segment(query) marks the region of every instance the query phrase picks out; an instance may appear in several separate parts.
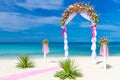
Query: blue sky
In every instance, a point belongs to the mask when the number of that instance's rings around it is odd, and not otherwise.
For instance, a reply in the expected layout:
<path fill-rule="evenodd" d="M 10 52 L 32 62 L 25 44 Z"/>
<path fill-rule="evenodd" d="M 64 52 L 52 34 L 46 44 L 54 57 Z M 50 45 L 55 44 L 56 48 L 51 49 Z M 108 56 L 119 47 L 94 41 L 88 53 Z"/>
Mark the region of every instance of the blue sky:
<path fill-rule="evenodd" d="M 108 38 L 110 42 L 120 42 L 120 32 L 119 34 L 120 26 L 120 0 L 0 0 L 0 42 L 40 42 L 44 39 L 46 38 L 51 42 L 63 42 L 63 38 L 61 34 L 62 30 L 62 29 L 59 23 L 61 18 L 61 16 L 65 9 L 70 5 L 75 3 L 76 2 L 86 2 L 93 6 L 95 10 L 99 16 L 99 22 L 97 25 L 97 32 L 98 32 L 97 36 L 97 40 L 98 40 L 103 36 L 109 37 Z M 68 39 L 69 42 L 90 42 L 91 40 L 91 24 L 90 22 L 86 20 L 78 14 L 78 15 L 74 17 L 72 21 L 65 27 L 67 27 Z"/>

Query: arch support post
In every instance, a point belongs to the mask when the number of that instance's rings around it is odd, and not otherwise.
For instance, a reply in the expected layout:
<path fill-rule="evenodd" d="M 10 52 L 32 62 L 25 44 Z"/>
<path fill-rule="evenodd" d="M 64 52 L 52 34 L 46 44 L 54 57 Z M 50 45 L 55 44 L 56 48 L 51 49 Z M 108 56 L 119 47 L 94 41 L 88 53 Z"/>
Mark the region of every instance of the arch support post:
<path fill-rule="evenodd" d="M 97 64 L 96 55 L 96 40 L 97 42 L 96 37 L 97 36 L 96 25 L 94 24 L 93 23 L 91 29 L 92 27 L 92 41 L 91 39 L 92 45 L 91 44 L 92 55 L 91 53 L 92 61 L 90 61 L 94 64 Z"/>
<path fill-rule="evenodd" d="M 67 35 L 66 28 L 64 26 L 62 33 L 62 34 L 64 38 L 64 48 L 65 54 L 64 52 L 65 56 L 65 59 L 68 59 L 69 52 L 68 51 L 68 44 Z"/>

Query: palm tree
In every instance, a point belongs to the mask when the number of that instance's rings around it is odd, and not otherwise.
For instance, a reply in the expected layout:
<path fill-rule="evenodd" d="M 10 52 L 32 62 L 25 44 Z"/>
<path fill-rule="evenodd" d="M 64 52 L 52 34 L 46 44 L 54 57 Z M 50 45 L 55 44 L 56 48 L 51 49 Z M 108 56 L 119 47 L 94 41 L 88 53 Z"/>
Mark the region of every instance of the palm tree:
<path fill-rule="evenodd" d="M 33 62 L 32 61 L 28 55 L 22 55 L 24 56 L 20 56 L 18 57 L 19 63 L 17 63 L 17 67 L 20 68 L 33 68 L 34 66 Z"/>
<path fill-rule="evenodd" d="M 83 76 L 82 73 L 81 74 L 77 68 L 77 65 L 76 65 L 74 60 L 68 59 L 69 60 L 65 60 L 59 61 L 59 64 L 62 69 L 61 71 L 57 71 L 54 76 L 55 77 L 61 78 L 60 79 L 60 80 L 64 80 L 67 79 L 72 80 L 76 80 L 77 77 L 82 77 Z"/>

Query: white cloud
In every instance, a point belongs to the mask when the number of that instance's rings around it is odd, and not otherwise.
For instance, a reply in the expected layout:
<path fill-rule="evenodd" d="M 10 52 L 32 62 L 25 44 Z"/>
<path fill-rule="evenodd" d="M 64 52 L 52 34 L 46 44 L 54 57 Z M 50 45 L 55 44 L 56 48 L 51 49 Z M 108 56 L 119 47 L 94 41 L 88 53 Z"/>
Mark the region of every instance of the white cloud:
<path fill-rule="evenodd" d="M 119 4 L 120 2 L 120 0 L 113 0 L 114 2 Z"/>
<path fill-rule="evenodd" d="M 112 36 L 112 37 L 120 37 L 119 33 L 120 33 L 119 29 L 120 30 L 120 27 L 119 26 L 109 25 L 108 26 L 101 26 L 101 28 L 98 29 L 102 29 L 103 28 L 103 31 L 105 29 L 105 30 L 110 30 L 110 31 L 113 31 L 110 33 L 110 36 Z M 104 28 L 103 27 L 104 27 Z"/>
<path fill-rule="evenodd" d="M 24 7 L 28 9 L 33 9 L 37 8 L 48 9 L 50 10 L 53 9 L 57 10 L 61 8 L 63 1 L 64 0 L 26 0 L 26 3 L 15 3 L 18 5 Z"/>
<path fill-rule="evenodd" d="M 120 35 L 119 31 L 115 31 L 117 32 L 112 32 L 111 35 L 113 37 L 120 37 Z"/>
<path fill-rule="evenodd" d="M 105 30 L 114 31 L 120 30 L 120 27 L 119 26 L 111 25 L 103 24 L 99 24 L 95 26 L 97 26 L 97 29 L 101 30 Z M 82 22 L 81 24 L 80 22 L 80 27 L 87 28 L 91 28 L 91 23 L 89 22 Z"/>
<path fill-rule="evenodd" d="M 19 13 L 15 13 L 1 12 L 0 15 L 1 16 L 0 19 L 0 29 L 4 30 L 5 31 L 17 31 L 24 30 L 34 27 L 41 27 L 42 25 L 49 24 L 53 24 L 54 25 L 59 24 L 59 17 L 54 16 L 48 17 L 40 17 L 29 15 L 26 16 Z"/>
<path fill-rule="evenodd" d="M 103 34 L 104 33 L 105 34 L 109 37 L 110 41 L 117 41 L 113 39 L 118 38 L 120 37 L 119 33 L 120 27 L 119 26 L 111 25 L 98 25 L 97 28 L 97 30 L 104 30 Z M 111 31 L 109 33 L 104 31 Z"/>
<path fill-rule="evenodd" d="M 89 22 L 81 22 L 80 25 L 80 27 L 86 28 L 90 28 L 91 27 L 91 23 Z"/>
<path fill-rule="evenodd" d="M 120 27 L 115 25 L 99 24 L 97 25 L 95 26 L 97 26 L 97 30 L 104 30 L 103 33 L 99 33 L 102 34 L 101 37 L 104 33 L 104 36 L 108 37 L 110 41 L 118 41 L 116 40 L 117 38 L 119 42 L 120 34 L 120 30 L 119 32 L 120 28 Z M 82 22 L 80 25 L 80 27 L 87 28 L 92 28 L 90 26 L 92 25 L 88 22 Z M 108 31 L 109 31 L 109 32 L 108 33 Z"/>
<path fill-rule="evenodd" d="M 42 24 L 59 24 L 59 17 L 51 16 L 53 17 L 39 17 L 33 20 L 35 21 Z"/>
<path fill-rule="evenodd" d="M 100 24 L 102 25 L 97 25 L 97 29 L 104 30 L 115 31 L 120 30 L 120 27 L 118 26 L 112 25 Z"/>

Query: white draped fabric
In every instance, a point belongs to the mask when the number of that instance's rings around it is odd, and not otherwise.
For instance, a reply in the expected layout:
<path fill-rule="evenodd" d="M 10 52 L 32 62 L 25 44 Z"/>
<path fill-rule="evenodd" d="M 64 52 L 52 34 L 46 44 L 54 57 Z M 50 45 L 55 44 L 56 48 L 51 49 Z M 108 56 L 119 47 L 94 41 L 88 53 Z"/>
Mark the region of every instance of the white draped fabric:
<path fill-rule="evenodd" d="M 65 55 L 65 59 L 69 58 L 68 57 L 68 53 L 69 55 L 68 50 L 68 42 L 67 37 L 67 33 L 65 31 L 64 36 L 64 45 Z"/>
<path fill-rule="evenodd" d="M 91 55 L 92 59 L 92 63 L 95 64 L 97 63 L 96 56 L 96 44 L 97 38 L 96 40 L 97 33 L 96 28 L 93 28 L 93 33 L 94 31 L 95 36 L 93 36 L 91 40 L 92 44 L 91 46 L 92 54 Z M 95 24 L 94 23 L 94 25 L 95 25 Z"/>
<path fill-rule="evenodd" d="M 91 55 L 92 59 L 92 63 L 96 64 L 97 63 L 96 58 L 96 40 L 97 42 L 96 38 L 97 34 L 96 28 L 94 29 L 93 30 L 93 31 L 95 35 L 96 36 L 92 37 L 91 41 L 92 43 L 91 47 L 92 53 Z M 67 36 L 67 32 L 65 32 L 64 39 L 64 45 L 65 55 L 65 59 L 67 59 L 69 54 L 68 49 L 68 43 Z M 96 24 L 94 23 L 93 23 L 89 15 L 85 12 L 79 14 L 84 18 L 89 21 L 91 21 L 91 24 L 92 26 Z M 70 17 L 66 20 L 65 25 L 66 25 L 75 17 L 77 13 L 72 13 L 74 14 L 70 15 Z"/>
<path fill-rule="evenodd" d="M 85 12 L 79 14 L 84 18 L 89 21 L 91 21 L 90 16 L 87 16 L 89 15 Z"/>
<path fill-rule="evenodd" d="M 97 32 L 95 28 L 94 32 L 95 30 L 95 36 L 97 36 Z"/>
<path fill-rule="evenodd" d="M 76 13 L 72 13 L 74 14 L 70 15 L 68 19 L 66 20 L 65 25 L 66 25 L 78 14 Z"/>

